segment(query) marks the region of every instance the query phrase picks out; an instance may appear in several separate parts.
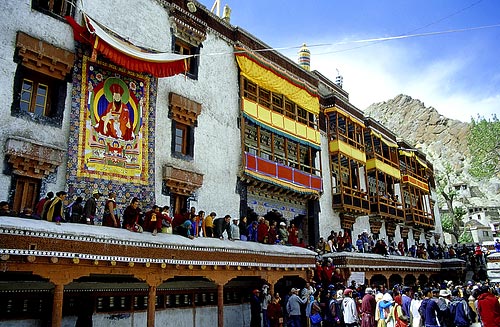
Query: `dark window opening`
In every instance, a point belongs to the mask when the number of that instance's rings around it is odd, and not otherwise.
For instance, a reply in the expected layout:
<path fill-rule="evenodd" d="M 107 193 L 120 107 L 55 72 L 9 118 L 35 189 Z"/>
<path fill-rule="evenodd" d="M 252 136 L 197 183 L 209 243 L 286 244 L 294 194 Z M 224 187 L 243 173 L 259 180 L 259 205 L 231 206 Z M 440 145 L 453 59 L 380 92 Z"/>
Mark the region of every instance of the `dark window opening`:
<path fill-rule="evenodd" d="M 192 158 L 194 154 L 193 147 L 194 149 L 194 141 L 193 143 L 194 135 L 194 129 L 190 126 L 176 121 L 172 121 L 172 154 L 178 157 L 183 158 Z"/>
<path fill-rule="evenodd" d="M 76 9 L 76 0 L 32 0 L 32 8 L 41 12 L 51 15 L 62 17 L 69 16 L 74 17 Z"/>
<path fill-rule="evenodd" d="M 14 94 L 11 112 L 13 116 L 28 118 L 35 121 L 61 127 L 64 109 L 67 90 L 67 86 L 66 82 L 27 68 L 21 65 L 19 65 L 15 78 L 14 89 Z"/>
<path fill-rule="evenodd" d="M 181 40 L 175 37 L 173 49 L 174 53 L 184 55 L 196 55 L 193 57 L 187 58 L 186 61 L 187 66 L 186 69 L 187 73 L 186 75 L 190 78 L 196 80 L 198 79 L 198 75 L 199 57 L 198 55 L 200 51 L 200 47 L 193 46 L 188 43 Z"/>

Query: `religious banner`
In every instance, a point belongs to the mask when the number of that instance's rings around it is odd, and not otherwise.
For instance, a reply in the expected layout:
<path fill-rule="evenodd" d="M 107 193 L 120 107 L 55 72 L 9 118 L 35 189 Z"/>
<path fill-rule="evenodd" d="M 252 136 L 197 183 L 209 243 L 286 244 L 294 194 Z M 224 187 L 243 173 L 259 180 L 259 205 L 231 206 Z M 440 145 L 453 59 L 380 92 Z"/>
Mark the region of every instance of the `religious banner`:
<path fill-rule="evenodd" d="M 148 184 L 148 128 L 149 94 L 149 78 L 138 73 L 112 70 L 109 66 L 103 63 L 90 61 L 88 57 L 84 56 L 82 66 L 82 96 L 80 106 L 80 120 L 77 177 L 89 177 L 142 184 Z"/>

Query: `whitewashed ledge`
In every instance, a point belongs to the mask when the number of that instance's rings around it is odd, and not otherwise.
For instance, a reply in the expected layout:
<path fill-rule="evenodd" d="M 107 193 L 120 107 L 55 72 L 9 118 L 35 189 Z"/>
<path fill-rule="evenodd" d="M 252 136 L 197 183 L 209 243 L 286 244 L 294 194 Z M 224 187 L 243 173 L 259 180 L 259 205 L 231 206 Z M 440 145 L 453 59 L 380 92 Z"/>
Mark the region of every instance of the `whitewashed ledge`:
<path fill-rule="evenodd" d="M 439 263 L 444 261 L 449 262 L 465 262 L 462 260 L 457 258 L 447 259 L 427 259 L 415 258 L 406 256 L 390 255 L 385 256 L 378 254 L 371 253 L 349 252 L 344 251 L 340 252 L 328 253 L 321 256 L 324 258 L 336 258 L 343 257 L 347 256 L 355 258 L 377 259 L 395 260 L 405 262 L 435 262 Z"/>
<path fill-rule="evenodd" d="M 0 235 L 28 235 L 34 237 L 45 237 L 72 241 L 78 241 L 109 244 L 172 249 L 204 251 L 218 251 L 232 253 L 257 253 L 268 256 L 295 257 L 303 257 L 307 258 L 316 257 L 317 253 L 308 249 L 293 246 L 279 245 L 268 245 L 255 242 L 223 240 L 212 238 L 206 238 L 202 237 L 191 239 L 179 235 L 159 233 L 155 236 L 148 232 L 139 233 L 131 232 L 125 229 L 72 223 L 63 223 L 59 225 L 49 221 L 1 216 L 0 221 Z"/>
<path fill-rule="evenodd" d="M 423 259 L 404 256 L 390 255 L 384 256 L 379 254 L 351 252 L 337 252 L 335 253 L 329 253 L 322 255 L 323 259 L 330 259 L 335 263 L 337 267 L 341 268 L 369 270 L 373 269 L 380 270 L 403 271 L 411 270 L 412 271 L 432 271 L 436 272 L 441 271 L 444 269 L 465 269 L 465 261 L 457 258 L 449 259 L 441 259 L 437 260 L 429 259 Z"/>

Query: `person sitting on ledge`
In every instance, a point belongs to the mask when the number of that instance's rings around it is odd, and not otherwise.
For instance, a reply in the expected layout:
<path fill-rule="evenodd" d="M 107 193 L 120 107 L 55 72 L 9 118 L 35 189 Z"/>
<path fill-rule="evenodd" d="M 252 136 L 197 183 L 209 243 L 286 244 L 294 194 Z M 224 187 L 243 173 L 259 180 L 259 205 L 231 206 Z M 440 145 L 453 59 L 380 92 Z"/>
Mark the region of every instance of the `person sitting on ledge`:
<path fill-rule="evenodd" d="M 160 211 L 160 209 L 158 205 L 153 205 L 152 209 L 145 214 L 144 226 L 144 230 L 151 232 L 153 236 L 156 236 L 159 229 L 161 232 L 162 224 L 162 215 Z"/>
<path fill-rule="evenodd" d="M 0 216 L 11 216 L 13 217 L 18 215 L 13 211 L 10 210 L 10 207 L 8 202 L 6 201 L 1 201 L 0 204 Z"/>
<path fill-rule="evenodd" d="M 123 214 L 123 228 L 134 232 L 142 232 L 143 228 L 139 225 L 139 217 L 141 213 L 141 211 L 139 207 L 139 199 L 136 197 L 134 197 L 131 202 L 131 203 L 125 210 Z"/>

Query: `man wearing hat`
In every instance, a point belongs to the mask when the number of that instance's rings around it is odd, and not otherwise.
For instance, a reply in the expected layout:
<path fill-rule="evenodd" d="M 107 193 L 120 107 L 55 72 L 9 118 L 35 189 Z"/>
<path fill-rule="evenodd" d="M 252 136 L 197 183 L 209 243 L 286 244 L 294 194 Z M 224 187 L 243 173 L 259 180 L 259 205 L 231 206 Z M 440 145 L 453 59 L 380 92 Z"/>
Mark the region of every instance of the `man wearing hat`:
<path fill-rule="evenodd" d="M 375 327 L 375 313 L 376 303 L 375 299 L 373 295 L 373 289 L 368 286 L 365 290 L 365 294 L 362 300 L 361 309 L 361 327 Z"/>
<path fill-rule="evenodd" d="M 451 292 L 447 289 L 441 289 L 439 292 L 439 297 L 437 303 L 439 308 L 440 314 L 438 314 L 438 320 L 440 324 L 441 327 L 452 327 L 453 325 L 453 321 L 451 318 L 450 305 Z"/>
<path fill-rule="evenodd" d="M 344 297 L 343 301 L 342 306 L 344 310 L 344 318 L 345 326 L 348 327 L 354 327 L 358 326 L 358 322 L 359 318 L 357 309 L 356 304 L 353 298 L 352 297 L 353 290 L 349 288 L 346 288 L 343 293 Z"/>
<path fill-rule="evenodd" d="M 289 324 L 286 326 L 293 327 L 301 327 L 301 304 L 305 304 L 307 302 L 307 298 L 301 299 L 298 295 L 298 289 L 292 287 L 291 291 L 291 295 L 286 305 L 286 311 L 289 317 Z"/>
<path fill-rule="evenodd" d="M 102 195 L 98 190 L 94 190 L 91 197 L 90 198 L 86 200 L 84 207 L 84 213 L 82 217 L 82 223 L 84 223 L 92 225 L 94 224 L 94 219 L 96 215 L 97 207 L 97 201 Z"/>
<path fill-rule="evenodd" d="M 261 327 L 261 309 L 260 290 L 258 289 L 254 289 L 250 300 L 251 308 L 251 318 L 250 327 Z"/>

